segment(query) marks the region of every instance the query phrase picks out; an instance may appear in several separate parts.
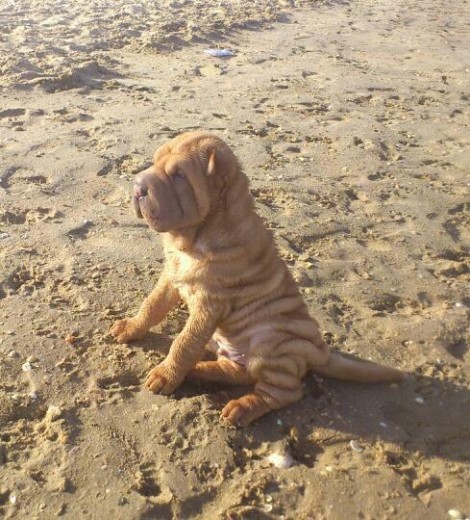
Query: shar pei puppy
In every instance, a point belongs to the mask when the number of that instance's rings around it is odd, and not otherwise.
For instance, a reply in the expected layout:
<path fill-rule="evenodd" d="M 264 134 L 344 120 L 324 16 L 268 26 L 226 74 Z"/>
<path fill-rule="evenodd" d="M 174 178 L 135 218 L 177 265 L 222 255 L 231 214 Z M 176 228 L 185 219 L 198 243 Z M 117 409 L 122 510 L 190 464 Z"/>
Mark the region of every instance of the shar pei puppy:
<path fill-rule="evenodd" d="M 302 396 L 302 380 L 309 370 L 325 376 L 360 382 L 392 381 L 403 377 L 403 372 L 360 360 L 353 360 L 331 352 L 321 335 L 317 321 L 311 316 L 300 292 L 284 261 L 280 258 L 272 237 L 255 211 L 248 181 L 230 147 L 218 137 L 203 132 L 181 134 L 157 150 L 151 167 L 137 175 L 133 195 L 133 205 L 137 216 L 144 219 L 150 228 L 161 233 L 166 261 L 158 282 L 135 316 L 116 321 L 109 332 L 118 343 L 126 343 L 140 338 L 152 327 L 161 322 L 170 310 L 183 300 L 189 309 L 189 317 L 183 329 L 173 342 L 165 359 L 148 374 L 145 385 L 150 391 L 169 395 L 187 378 L 207 381 L 250 386 L 250 391 L 241 397 L 228 402 L 222 411 L 222 417 L 232 424 L 244 426 L 267 413 L 299 400 Z M 216 361 L 203 360 L 206 347 L 217 355 Z"/>

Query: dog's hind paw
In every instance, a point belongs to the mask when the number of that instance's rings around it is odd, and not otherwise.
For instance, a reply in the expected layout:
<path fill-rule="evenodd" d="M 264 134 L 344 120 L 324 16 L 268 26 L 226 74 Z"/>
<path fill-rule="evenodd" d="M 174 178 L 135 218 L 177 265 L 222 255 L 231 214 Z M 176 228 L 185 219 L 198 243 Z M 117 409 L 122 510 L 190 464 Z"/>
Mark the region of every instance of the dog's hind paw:
<path fill-rule="evenodd" d="M 229 401 L 223 409 L 220 416 L 229 423 L 235 426 L 243 427 L 248 425 L 253 421 L 271 411 L 271 409 L 259 395 L 252 393 L 241 397 L 241 398 Z"/>

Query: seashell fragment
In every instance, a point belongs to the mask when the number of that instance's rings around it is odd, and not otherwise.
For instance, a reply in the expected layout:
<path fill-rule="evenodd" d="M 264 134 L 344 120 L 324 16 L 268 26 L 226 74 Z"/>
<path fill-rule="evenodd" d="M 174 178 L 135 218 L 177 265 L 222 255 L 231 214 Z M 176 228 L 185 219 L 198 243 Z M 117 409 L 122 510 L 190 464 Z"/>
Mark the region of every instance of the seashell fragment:
<path fill-rule="evenodd" d="M 359 442 L 356 440 L 351 440 L 350 442 L 350 446 L 352 450 L 356 452 L 360 452 L 364 451 L 364 448 L 360 446 Z"/>
<path fill-rule="evenodd" d="M 228 49 L 222 49 L 210 48 L 204 50 L 204 53 L 210 56 L 215 57 L 229 57 L 234 56 L 234 52 Z"/>
<path fill-rule="evenodd" d="M 268 456 L 267 459 L 268 462 L 275 467 L 285 469 L 290 468 L 294 464 L 294 460 L 292 456 L 287 452 L 275 452 Z"/>

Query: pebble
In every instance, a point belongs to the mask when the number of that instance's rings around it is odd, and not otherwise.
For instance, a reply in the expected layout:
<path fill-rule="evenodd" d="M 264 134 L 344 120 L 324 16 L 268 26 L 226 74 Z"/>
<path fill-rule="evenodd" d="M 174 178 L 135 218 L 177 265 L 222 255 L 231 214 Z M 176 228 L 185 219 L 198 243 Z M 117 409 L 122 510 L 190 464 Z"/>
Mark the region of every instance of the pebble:
<path fill-rule="evenodd" d="M 463 520 L 464 518 L 464 514 L 460 511 L 456 509 L 451 509 L 448 511 L 448 515 L 454 520 Z"/>
<path fill-rule="evenodd" d="M 0 240 L 9 238 L 12 235 L 7 234 L 9 233 L 3 232 L 1 233 L 0 234 Z"/>
<path fill-rule="evenodd" d="M 380 422 L 379 424 L 382 428 L 386 428 L 389 426 L 384 422 Z"/>
<path fill-rule="evenodd" d="M 28 372 L 32 370 L 33 368 L 32 364 L 28 361 L 24 363 L 23 362 L 22 369 L 24 372 Z"/>
<path fill-rule="evenodd" d="M 18 351 L 17 353 L 15 350 L 11 350 L 8 354 L 8 357 L 12 358 L 16 358 L 19 357 Z"/>
<path fill-rule="evenodd" d="M 423 404 L 424 403 L 424 399 L 421 397 L 419 396 L 415 398 L 415 402 L 419 404 Z"/>
<path fill-rule="evenodd" d="M 78 338 L 72 335 L 73 334 L 68 334 L 64 339 L 64 341 L 70 345 L 74 345 L 76 342 Z"/>

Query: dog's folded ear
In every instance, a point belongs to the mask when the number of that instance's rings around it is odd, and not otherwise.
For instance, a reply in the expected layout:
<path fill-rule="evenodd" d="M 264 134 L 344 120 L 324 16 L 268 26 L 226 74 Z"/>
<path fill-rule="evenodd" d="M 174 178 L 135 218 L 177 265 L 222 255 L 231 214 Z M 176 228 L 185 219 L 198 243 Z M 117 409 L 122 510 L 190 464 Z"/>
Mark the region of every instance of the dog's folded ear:
<path fill-rule="evenodd" d="M 210 176 L 216 173 L 216 154 L 215 150 L 209 150 L 208 155 L 208 160 L 207 175 Z"/>

